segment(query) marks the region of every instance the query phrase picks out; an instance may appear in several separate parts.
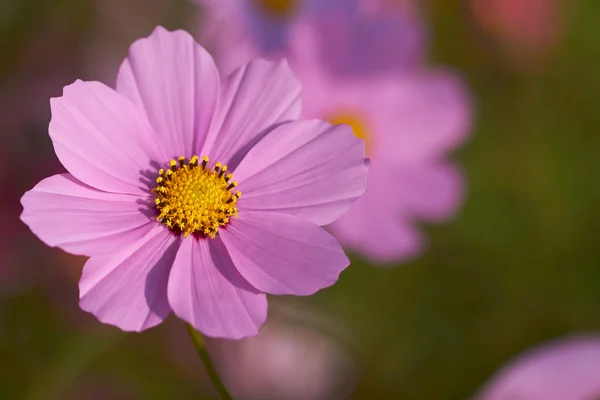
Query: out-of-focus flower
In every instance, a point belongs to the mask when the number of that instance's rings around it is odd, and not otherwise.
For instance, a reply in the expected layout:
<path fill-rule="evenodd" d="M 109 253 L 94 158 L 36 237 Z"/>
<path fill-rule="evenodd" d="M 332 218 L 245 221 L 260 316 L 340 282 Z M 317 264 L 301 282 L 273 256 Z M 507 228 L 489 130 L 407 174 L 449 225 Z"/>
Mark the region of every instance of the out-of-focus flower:
<path fill-rule="evenodd" d="M 479 26 L 502 46 L 511 56 L 516 57 L 520 61 L 529 61 L 545 53 L 559 42 L 563 30 L 559 0 L 469 0 L 473 17 Z"/>
<path fill-rule="evenodd" d="M 404 259 L 419 253 L 423 242 L 415 225 L 416 221 L 441 221 L 453 216 L 461 202 L 463 188 L 461 174 L 453 164 L 445 160 L 446 153 L 461 145 L 470 130 L 470 108 L 465 87 L 455 75 L 445 70 L 420 70 L 340 79 L 332 74 L 327 59 L 318 53 L 318 42 L 333 39 L 337 42 L 344 40 L 333 32 L 323 32 L 324 23 L 315 25 L 310 19 L 298 23 L 293 32 L 290 61 L 293 69 L 303 85 L 303 116 L 310 118 L 324 118 L 336 124 L 346 123 L 352 127 L 355 135 L 366 142 L 368 155 L 371 159 L 368 187 L 365 196 L 357 201 L 348 213 L 332 226 L 333 232 L 342 243 L 377 261 L 389 262 Z M 344 45 L 349 51 L 331 58 L 341 58 L 350 64 L 360 64 L 363 60 L 350 41 Z M 380 51 L 384 52 L 387 46 L 381 44 Z"/>
<path fill-rule="evenodd" d="M 374 261 L 391 262 L 402 260 L 420 253 L 423 241 L 415 225 L 417 221 L 442 221 L 454 215 L 461 201 L 463 191 L 461 174 L 454 165 L 445 160 L 446 153 L 460 146 L 469 132 L 470 108 L 465 87 L 455 75 L 447 71 L 424 69 L 422 65 L 425 51 L 425 32 L 418 21 L 416 8 L 383 1 L 355 0 L 351 2 L 332 2 L 318 13 L 299 15 L 286 23 L 286 41 L 283 53 L 303 85 L 303 117 L 325 119 L 335 124 L 348 124 L 353 128 L 355 135 L 366 141 L 371 163 L 367 194 L 355 204 L 349 213 L 333 225 L 332 230 L 343 244 L 364 254 Z M 243 40 L 222 39 L 213 43 L 218 61 L 228 69 L 253 56 L 270 57 L 269 53 L 252 43 L 253 35 L 247 32 Z M 226 31 L 233 17 L 225 21 L 214 20 L 214 30 Z"/>
<path fill-rule="evenodd" d="M 381 9 L 357 6 L 354 11 L 330 9 L 309 20 L 315 39 L 310 45 L 315 47 L 314 60 L 338 78 L 363 78 L 370 75 L 376 76 L 385 73 L 403 71 L 418 67 L 422 64 L 425 47 L 425 35 L 421 25 L 412 13 L 404 12 L 385 12 Z M 309 32 L 292 30 L 290 42 L 292 42 L 300 35 L 311 36 Z"/>
<path fill-rule="evenodd" d="M 301 16 L 316 14 L 328 8 L 332 4 L 349 4 L 356 0 L 196 0 L 203 8 L 200 36 L 202 40 L 212 51 L 220 71 L 226 75 L 258 56 L 265 58 L 279 58 L 287 54 L 288 31 L 290 23 Z"/>
<path fill-rule="evenodd" d="M 333 328 L 320 322 L 319 316 L 309 311 L 290 307 L 283 307 L 270 314 L 268 322 L 262 327 L 258 336 L 237 341 L 216 339 L 207 341 L 208 348 L 220 374 L 235 398 L 263 400 L 276 399 L 302 400 L 307 399 L 317 400 L 344 399 L 354 387 L 357 368 L 354 360 L 347 346 L 341 341 L 328 334 Z M 336 338 L 344 334 L 336 332 Z"/>
<path fill-rule="evenodd" d="M 334 283 L 349 261 L 334 238 L 318 226 L 329 224 L 342 215 L 365 190 L 364 143 L 354 137 L 348 126 L 334 126 L 322 121 L 295 121 L 300 115 L 300 87 L 285 62 L 253 61 L 222 82 L 211 56 L 184 31 L 170 32 L 158 27 L 150 37 L 135 42 L 119 72 L 116 91 L 98 82 L 77 82 L 65 88 L 62 97 L 51 100 L 52 118 L 49 129 L 56 154 L 69 173 L 48 177 L 23 196 L 23 220 L 46 244 L 91 257 L 84 268 L 80 284 L 80 306 L 103 322 L 138 332 L 161 323 L 171 311 L 208 336 L 238 338 L 255 334 L 266 317 L 267 305 L 265 293 L 307 295 Z"/>
<path fill-rule="evenodd" d="M 548 343 L 529 351 L 515 359 L 497 373 L 475 399 L 482 400 L 591 400 L 600 398 L 600 336 L 585 336 L 583 337 L 571 337 Z"/>
<path fill-rule="evenodd" d="M 422 60 L 425 47 L 424 30 L 413 12 L 389 12 L 379 1 L 348 0 L 198 0 L 207 6 L 202 23 L 201 36 L 205 42 L 213 47 L 216 60 L 221 70 L 230 71 L 258 56 L 266 58 L 289 57 L 289 37 L 291 28 L 299 19 L 311 19 L 320 35 L 328 35 L 327 40 L 317 42 L 319 56 L 336 75 L 377 74 L 392 69 L 400 69 L 418 66 Z"/>
<path fill-rule="evenodd" d="M 195 0 L 205 7 L 210 16 L 206 20 L 218 21 L 219 24 L 227 24 L 227 30 L 218 29 L 223 33 L 235 30 L 234 36 L 249 38 L 258 51 L 266 53 L 279 53 L 285 50 L 287 42 L 287 34 L 290 22 L 297 18 L 321 12 L 333 6 L 342 7 L 349 7 L 357 0 Z"/>

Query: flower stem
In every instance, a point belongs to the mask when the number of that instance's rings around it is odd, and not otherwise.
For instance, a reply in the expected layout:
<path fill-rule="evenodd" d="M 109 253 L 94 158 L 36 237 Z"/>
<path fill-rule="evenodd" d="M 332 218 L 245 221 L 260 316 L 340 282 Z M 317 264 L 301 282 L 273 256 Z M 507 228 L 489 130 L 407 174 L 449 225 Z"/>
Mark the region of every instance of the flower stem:
<path fill-rule="evenodd" d="M 205 367 L 207 373 L 212 383 L 222 399 L 225 400 L 233 400 L 233 399 L 220 379 L 216 371 L 206 348 L 204 340 L 201 334 L 194 329 L 190 324 L 186 324 L 187 330 L 197 352 Z"/>

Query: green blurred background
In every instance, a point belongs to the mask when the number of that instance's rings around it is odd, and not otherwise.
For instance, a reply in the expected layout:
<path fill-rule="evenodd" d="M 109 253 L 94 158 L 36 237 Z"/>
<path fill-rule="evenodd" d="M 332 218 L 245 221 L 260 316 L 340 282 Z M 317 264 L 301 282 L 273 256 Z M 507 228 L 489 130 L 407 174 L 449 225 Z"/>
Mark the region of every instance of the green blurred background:
<path fill-rule="evenodd" d="M 309 298 L 271 299 L 274 309 L 302 328 L 333 338 L 353 362 L 337 396 L 355 399 L 464 399 L 474 395 L 501 365 L 520 352 L 547 339 L 574 333 L 600 331 L 600 40 L 600 2 L 593 0 L 560 2 L 555 40 L 541 46 L 484 24 L 469 1 L 430 0 L 423 9 L 431 31 L 431 63 L 451 66 L 464 76 L 472 91 L 476 119 L 471 140 L 454 156 L 463 167 L 468 182 L 465 206 L 455 220 L 443 225 L 422 227 L 429 239 L 427 250 L 420 258 L 394 268 L 375 268 L 356 257 L 337 285 Z M 21 195 L 43 177 L 61 171 L 48 137 L 49 97 L 60 95 L 62 87 L 77 78 L 115 83 L 116 69 L 133 40 L 149 34 L 156 24 L 198 32 L 198 9 L 184 0 L 87 1 L 79 0 L 0 0 L 0 207 L 0 399 L 121 399 L 214 398 L 214 393 L 181 323 L 172 317 L 164 324 L 141 334 L 128 334 L 101 324 L 77 308 L 77 282 L 84 260 L 44 246 L 19 220 Z M 297 318 L 284 307 L 317 310 L 318 318 Z"/>

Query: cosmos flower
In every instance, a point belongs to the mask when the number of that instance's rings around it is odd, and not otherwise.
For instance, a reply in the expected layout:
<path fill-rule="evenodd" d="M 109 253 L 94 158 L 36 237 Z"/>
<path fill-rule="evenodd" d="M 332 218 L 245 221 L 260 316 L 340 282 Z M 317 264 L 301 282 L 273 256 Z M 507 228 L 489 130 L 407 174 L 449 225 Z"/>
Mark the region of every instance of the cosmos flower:
<path fill-rule="evenodd" d="M 347 124 L 352 126 L 355 135 L 366 141 L 367 153 L 371 160 L 367 192 L 353 206 L 350 211 L 330 227 L 335 235 L 344 245 L 361 253 L 376 262 L 396 262 L 416 255 L 422 250 L 423 240 L 416 226 L 417 221 L 438 222 L 452 217 L 461 203 L 463 188 L 461 173 L 454 164 L 446 160 L 447 153 L 461 145 L 469 132 L 470 110 L 466 89 L 458 77 L 446 70 L 425 68 L 374 74 L 336 75 L 330 66 L 340 60 L 360 71 L 362 62 L 367 64 L 363 70 L 378 68 L 369 60 L 365 60 L 349 38 L 355 35 L 340 36 L 323 30 L 327 25 L 313 19 L 298 21 L 291 33 L 290 58 L 292 69 L 303 85 L 303 116 L 309 118 L 323 118 L 335 124 Z M 323 41 L 332 41 L 329 47 L 348 50 L 340 53 L 330 52 L 330 57 L 324 57 L 320 50 Z M 377 43 L 378 52 L 384 53 L 389 46 Z"/>
<path fill-rule="evenodd" d="M 347 247 L 365 255 L 372 261 L 386 263 L 401 261 L 420 254 L 424 240 L 415 226 L 419 221 L 438 222 L 452 218 L 461 203 L 463 190 L 462 176 L 456 166 L 446 160 L 447 153 L 461 145 L 469 132 L 470 108 L 466 88 L 452 72 L 423 68 L 426 38 L 415 9 L 394 5 L 383 0 L 332 0 L 318 12 L 299 14 L 287 21 L 285 33 L 286 42 L 281 52 L 289 61 L 293 71 L 303 85 L 303 117 L 325 119 L 335 124 L 352 125 L 355 135 L 366 141 L 371 164 L 367 194 L 356 203 L 348 214 L 331 227 L 331 231 Z M 215 48 L 217 63 L 228 70 L 254 56 L 269 57 L 269 53 L 260 47 L 252 32 L 239 28 L 246 33 L 235 39 L 227 38 L 227 33 L 217 37 L 203 36 Z M 239 23 L 243 7 L 225 17 L 212 19 L 213 30 L 223 33 L 245 25 Z"/>
<path fill-rule="evenodd" d="M 331 7 L 310 18 L 299 18 L 297 23 L 291 24 L 288 42 L 289 51 L 287 55 L 293 56 L 293 43 L 300 35 L 309 35 L 311 33 L 294 28 L 299 24 L 310 24 L 314 36 L 322 39 L 313 42 L 315 60 L 335 77 L 347 79 L 381 75 L 385 73 L 393 73 L 411 71 L 421 66 L 425 56 L 427 34 L 415 12 L 386 6 L 381 0 L 355 0 L 355 5 L 345 8 L 341 5 L 337 8 Z"/>
<path fill-rule="evenodd" d="M 250 37 L 257 47 L 259 51 L 267 53 L 276 53 L 285 50 L 287 39 L 287 31 L 290 21 L 302 16 L 320 12 L 334 5 L 340 4 L 350 4 L 357 0 L 195 0 L 201 5 L 205 6 L 210 17 L 205 20 L 220 20 L 220 24 L 224 22 L 231 28 L 241 33 L 240 37 Z"/>
<path fill-rule="evenodd" d="M 319 43 L 319 51 L 337 75 L 376 73 L 389 69 L 414 67 L 422 61 L 425 39 L 423 28 L 413 13 L 390 13 L 379 8 L 384 5 L 378 0 L 196 0 L 206 8 L 202 18 L 200 35 L 205 43 L 212 45 L 220 70 L 229 71 L 257 56 L 269 58 L 289 56 L 290 33 L 297 20 L 310 19 L 321 33 L 332 36 Z M 353 58 L 361 58 L 361 63 L 355 63 Z"/>
<path fill-rule="evenodd" d="M 556 0 L 530 0 L 525 2 L 518 0 L 470 0 L 469 4 L 474 20 L 489 38 L 510 56 L 522 63 L 533 61 L 554 48 L 559 43 L 563 36 L 564 14 L 563 6 L 569 3 Z"/>
<path fill-rule="evenodd" d="M 334 316 L 320 313 L 310 309 L 280 304 L 270 304 L 269 317 L 257 336 L 237 341 L 218 339 L 207 339 L 206 346 L 221 377 L 235 398 L 268 400 L 275 399 L 298 400 L 312 399 L 317 400 L 346 398 L 355 387 L 358 369 L 349 344 L 346 339 L 349 333 Z"/>
<path fill-rule="evenodd" d="M 511 361 L 507 366 L 500 370 L 475 398 L 479 400 L 503 400 L 507 399 L 530 400 L 588 400 L 600 398 L 600 376 L 598 372 L 600 368 L 600 336 L 584 336 L 582 337 L 571 337 L 551 342 L 531 350 Z"/>
<path fill-rule="evenodd" d="M 319 120 L 296 121 L 300 113 L 300 87 L 285 62 L 255 60 L 222 81 L 210 55 L 184 31 L 169 32 L 159 27 L 147 38 L 135 42 L 120 69 L 115 90 L 97 82 L 77 81 L 64 89 L 63 96 L 51 100 L 52 119 L 49 130 L 57 156 L 69 173 L 48 177 L 24 195 L 22 219 L 45 244 L 90 257 L 84 267 L 79 287 L 81 308 L 94 314 L 99 320 L 128 331 L 140 331 L 159 324 L 172 312 L 209 337 L 239 338 L 256 334 L 267 313 L 266 293 L 307 295 L 334 283 L 349 262 L 336 240 L 320 227 L 339 218 L 364 191 L 366 183 L 364 144 L 355 138 L 348 126 L 335 126 Z"/>

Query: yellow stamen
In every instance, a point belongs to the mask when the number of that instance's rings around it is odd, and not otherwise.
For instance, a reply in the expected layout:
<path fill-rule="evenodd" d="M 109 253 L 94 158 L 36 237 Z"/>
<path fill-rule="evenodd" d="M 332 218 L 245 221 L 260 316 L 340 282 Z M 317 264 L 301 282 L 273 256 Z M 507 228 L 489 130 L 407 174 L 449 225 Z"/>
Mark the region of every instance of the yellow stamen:
<path fill-rule="evenodd" d="M 227 166 L 222 166 L 221 170 L 219 174 L 220 179 L 221 178 L 227 170 Z"/>
<path fill-rule="evenodd" d="M 156 180 L 157 184 L 153 191 L 156 196 L 155 201 L 159 214 L 157 220 L 165 224 L 171 229 L 177 232 L 181 232 L 186 237 L 191 234 L 202 234 L 212 238 L 216 236 L 219 228 L 229 223 L 231 217 L 237 217 L 236 203 L 242 192 L 232 193 L 237 182 L 228 183 L 232 175 L 223 175 L 228 168 L 217 162 L 213 169 L 205 168 L 210 160 L 206 156 L 202 158 L 202 168 L 197 168 L 199 157 L 193 156 L 186 165 L 185 157 L 181 156 L 176 160 L 170 160 L 168 170 L 159 169 L 159 175 Z"/>

